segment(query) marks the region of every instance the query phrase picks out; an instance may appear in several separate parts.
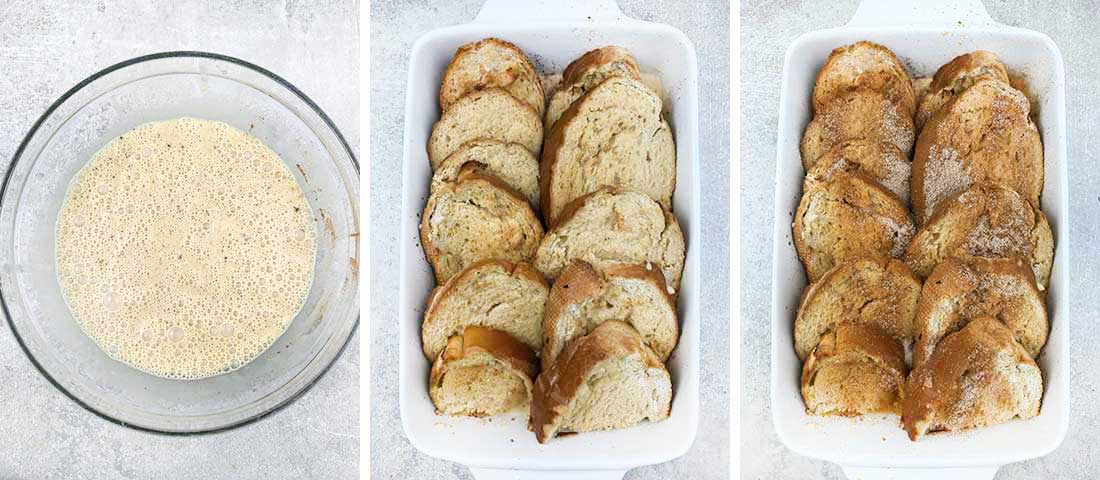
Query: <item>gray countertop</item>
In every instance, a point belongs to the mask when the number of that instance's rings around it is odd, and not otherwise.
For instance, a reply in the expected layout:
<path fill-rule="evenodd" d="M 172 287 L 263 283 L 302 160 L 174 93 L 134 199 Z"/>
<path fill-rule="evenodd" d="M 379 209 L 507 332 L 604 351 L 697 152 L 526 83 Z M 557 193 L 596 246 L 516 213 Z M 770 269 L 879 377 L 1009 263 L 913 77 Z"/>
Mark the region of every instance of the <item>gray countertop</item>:
<path fill-rule="evenodd" d="M 634 469 L 627 476 L 630 480 L 671 478 L 716 479 L 729 476 L 728 291 L 728 211 L 729 3 L 715 0 L 693 8 L 684 8 L 675 2 L 620 0 L 621 9 L 630 17 L 669 24 L 685 32 L 695 45 L 700 69 L 700 152 L 702 195 L 704 203 L 702 233 L 702 278 L 707 279 L 702 292 L 701 385 L 699 430 L 693 447 L 685 456 L 664 464 Z M 438 2 L 401 0 L 388 2 L 376 1 L 371 6 L 372 73 L 371 192 L 371 272 L 374 279 L 396 279 L 403 133 L 402 129 L 408 56 L 414 39 L 432 29 L 471 21 L 479 9 L 481 0 Z M 415 449 L 404 436 L 399 417 L 396 306 L 397 282 L 372 281 L 371 380 L 371 474 L 376 478 L 472 479 L 466 467 L 426 456 Z"/>
<path fill-rule="evenodd" d="M 203 50 L 235 56 L 267 68 L 299 87 L 327 112 L 356 152 L 359 144 L 358 5 L 353 2 L 272 2 L 257 0 L 148 2 L 16 0 L 0 2 L 0 169 L 5 170 L 20 141 L 37 118 L 62 93 L 96 71 L 134 56 L 168 50 Z M 291 405 L 255 423 L 222 433 L 187 437 L 152 434 L 121 427 L 93 415 L 62 394 L 37 372 L 16 342 L 5 320 L 0 325 L 0 479 L 88 478 L 103 479 L 171 478 L 190 479 L 357 478 L 359 451 L 359 348 L 358 333 L 328 373 L 308 392 Z"/>
<path fill-rule="evenodd" d="M 842 25 L 855 13 L 856 0 L 829 2 L 783 0 L 743 2 L 741 8 L 742 94 L 741 128 L 742 222 L 741 226 L 742 254 L 741 370 L 742 374 L 742 477 L 748 479 L 797 478 L 844 479 L 838 466 L 804 457 L 787 450 L 778 440 L 773 428 L 769 402 L 770 276 L 771 266 L 770 250 L 758 248 L 771 242 L 779 84 L 784 53 L 788 45 L 803 32 Z M 1100 233 L 1099 195 L 1100 173 L 1096 166 L 1100 135 L 1095 127 L 1100 123 L 1100 52 L 1097 48 L 1095 19 L 1100 3 L 1052 1 L 1018 2 L 985 0 L 990 14 L 997 22 L 1044 32 L 1058 44 L 1064 57 L 1066 69 L 1069 176 L 1072 223 L 1067 241 L 1074 256 L 1070 266 L 1071 289 L 1069 318 L 1071 322 L 1071 416 L 1069 432 L 1061 447 L 1046 457 L 1002 467 L 997 478 L 1095 478 L 1100 465 L 1093 451 L 1100 440 L 1100 404 L 1095 401 L 1096 389 L 1091 365 L 1100 346 L 1100 336 L 1095 335 L 1096 285 L 1100 277 L 1100 257 L 1093 243 Z"/>

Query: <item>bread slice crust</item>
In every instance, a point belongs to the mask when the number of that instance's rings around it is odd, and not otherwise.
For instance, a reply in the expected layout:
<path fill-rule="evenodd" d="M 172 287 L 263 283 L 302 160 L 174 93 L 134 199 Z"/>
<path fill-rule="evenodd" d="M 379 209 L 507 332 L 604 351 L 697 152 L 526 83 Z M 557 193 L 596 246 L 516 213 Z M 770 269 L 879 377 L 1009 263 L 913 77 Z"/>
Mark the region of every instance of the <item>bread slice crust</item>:
<path fill-rule="evenodd" d="M 541 118 L 545 100 L 540 77 L 527 55 L 516 45 L 498 38 L 487 38 L 460 46 L 444 72 L 439 93 L 439 101 L 442 111 L 446 111 L 461 97 L 469 92 L 492 88 L 503 88 L 516 98 L 532 107 Z"/>
<path fill-rule="evenodd" d="M 501 142 L 496 140 L 477 139 L 465 143 L 457 150 L 437 165 L 433 165 L 434 172 L 431 183 L 431 192 L 446 184 L 457 180 L 459 171 L 469 163 L 475 163 L 485 171 L 503 181 L 527 198 L 530 204 L 536 208 L 539 204 L 539 186 L 538 182 L 539 168 L 538 160 L 521 144 Z"/>
<path fill-rule="evenodd" d="M 977 184 L 940 203 L 935 212 L 916 234 L 906 250 L 905 261 L 915 273 L 922 277 L 928 277 L 939 263 L 950 257 L 1021 258 L 1031 267 L 1040 290 L 1045 292 L 1053 263 L 1054 243 L 1051 228 L 1044 214 L 1021 195 L 1007 187 L 991 184 Z"/>
<path fill-rule="evenodd" d="M 997 56 L 993 52 L 979 50 L 956 57 L 939 68 L 934 75 L 928 88 L 928 92 L 920 100 L 915 120 L 918 130 L 922 129 L 926 122 L 941 108 L 962 92 L 979 81 L 987 79 L 998 81 L 1008 84 L 1010 80 L 1006 68 Z"/>
<path fill-rule="evenodd" d="M 1043 148 L 1038 130 L 1030 118 L 1030 107 L 1027 97 L 1006 83 L 996 80 L 981 80 L 952 99 L 930 118 L 918 138 L 913 163 L 911 185 L 911 199 L 914 212 L 919 222 L 925 222 L 939 203 L 976 183 L 996 183 L 1012 188 L 1033 204 L 1038 204 L 1043 185 L 1044 172 Z"/>
<path fill-rule="evenodd" d="M 608 78 L 615 76 L 619 76 L 641 81 L 640 70 L 633 56 L 624 48 L 616 46 L 606 46 L 589 51 L 569 64 L 564 71 L 558 88 L 551 96 L 545 115 L 545 130 L 550 133 L 553 126 L 566 110 L 589 90 Z"/>
<path fill-rule="evenodd" d="M 442 283 L 476 261 L 496 258 L 510 261 L 523 262 L 532 259 L 543 237 L 542 225 L 524 197 L 502 181 L 473 164 L 468 164 L 461 168 L 456 181 L 442 185 L 430 195 L 422 215 L 420 237 L 425 254 L 434 271 L 437 282 Z"/>
<path fill-rule="evenodd" d="M 865 174 L 837 172 L 827 181 L 804 193 L 796 213 L 793 228 L 795 248 L 811 282 L 817 281 L 830 269 L 847 260 L 868 255 L 886 258 L 897 258 L 903 254 L 915 229 L 908 211 L 899 199 Z"/>
<path fill-rule="evenodd" d="M 537 157 L 541 150 L 543 137 L 541 117 L 535 109 L 514 97 L 506 90 L 494 87 L 481 90 L 475 90 L 465 94 L 451 105 L 434 125 L 427 146 L 429 160 L 432 165 L 437 165 L 467 142 L 479 139 L 488 139 L 521 144 Z"/>
<path fill-rule="evenodd" d="M 988 316 L 972 320 L 962 329 L 944 338 L 924 365 L 914 369 L 906 384 L 902 408 L 902 423 L 911 440 L 915 441 L 929 432 L 955 431 L 1003 423 L 1015 418 L 1027 419 L 1039 415 L 1043 387 L 1041 371 L 1026 350 L 1015 341 L 1011 332 L 1000 322 Z"/>
<path fill-rule="evenodd" d="M 872 413 L 899 413 L 898 400 L 908 372 L 905 362 L 904 350 L 896 338 L 873 324 L 855 323 L 841 323 L 824 335 L 804 363 L 800 383 L 803 398 L 808 415 L 821 415 L 856 416 Z"/>
<path fill-rule="evenodd" d="M 601 271 L 583 260 L 575 260 L 564 269 L 551 289 L 546 304 L 542 330 L 543 334 L 542 367 L 547 370 L 570 340 L 587 334 L 600 323 L 610 320 L 621 320 L 635 328 L 662 361 L 667 361 L 680 336 L 674 300 L 668 292 L 663 275 L 656 268 L 628 264 L 610 265 Z"/>
<path fill-rule="evenodd" d="M 531 406 L 530 426 L 540 443 L 545 443 L 562 431 L 575 432 L 624 428 L 646 420 L 659 421 L 668 417 L 671 405 L 671 378 L 663 363 L 645 344 L 640 335 L 631 327 L 623 322 L 612 320 L 600 324 L 587 335 L 575 339 L 569 343 L 551 367 L 536 378 Z M 632 409 L 627 412 L 610 412 L 597 419 L 591 419 L 578 426 L 578 402 L 583 403 L 589 395 L 599 394 L 594 389 L 607 385 L 607 380 L 619 386 L 633 382 L 648 390 L 649 398 L 616 398 L 617 405 L 602 405 L 609 410 L 612 406 Z M 632 378 L 600 378 L 608 373 L 603 367 L 612 362 L 627 365 Z"/>
<path fill-rule="evenodd" d="M 537 374 L 537 359 L 532 349 L 504 332 L 479 326 L 466 326 L 461 333 L 448 339 L 446 348 L 441 351 L 433 363 L 429 379 L 429 394 L 439 413 L 451 415 L 489 416 L 528 406 L 533 388 L 533 380 Z M 447 374 L 457 373 L 463 378 L 456 382 L 448 382 Z M 466 404 L 462 406 L 450 405 L 457 402 Z"/>
<path fill-rule="evenodd" d="M 555 225 L 566 206 L 577 198 L 606 186 L 617 186 L 645 193 L 666 209 L 670 209 L 676 174 L 676 152 L 671 130 L 661 114 L 662 100 L 639 81 L 623 77 L 610 77 L 591 89 L 567 109 L 550 133 L 543 154 L 540 173 L 542 212 L 549 225 Z"/>

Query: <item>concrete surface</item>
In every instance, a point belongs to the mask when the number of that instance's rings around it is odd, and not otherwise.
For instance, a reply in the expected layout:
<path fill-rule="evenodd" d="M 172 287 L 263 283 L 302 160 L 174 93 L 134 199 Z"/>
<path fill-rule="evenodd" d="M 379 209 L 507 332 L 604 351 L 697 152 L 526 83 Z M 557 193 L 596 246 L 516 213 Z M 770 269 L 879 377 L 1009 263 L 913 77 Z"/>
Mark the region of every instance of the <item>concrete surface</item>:
<path fill-rule="evenodd" d="M 768 386 L 769 376 L 771 263 L 770 250 L 758 246 L 771 244 L 775 149 L 779 86 L 785 49 L 800 33 L 845 24 L 855 10 L 857 1 L 851 0 L 830 3 L 792 0 L 770 1 L 742 1 L 741 14 L 742 87 L 741 137 L 742 212 L 742 357 L 742 477 L 747 479 L 800 478 L 843 479 L 843 474 L 837 466 L 797 455 L 779 443 L 772 426 Z M 1100 258 L 1093 242 L 1100 234 L 1099 195 L 1100 173 L 1095 166 L 1100 136 L 1095 127 L 1100 121 L 1100 56 L 1095 38 L 1095 13 L 1100 10 L 1100 3 L 1051 1 L 1018 2 L 985 0 L 991 16 L 1000 23 L 1046 32 L 1058 45 L 1064 57 L 1066 69 L 1069 176 L 1072 225 L 1068 242 L 1074 254 L 1069 276 L 1073 281 L 1069 316 L 1074 339 L 1071 346 L 1072 400 L 1069 434 L 1060 448 L 1046 457 L 1003 467 L 996 478 L 1096 478 L 1100 465 L 1093 451 L 1100 440 L 1100 412 L 1093 368 L 1100 346 L 1100 336 L 1095 335 L 1096 285 L 1100 278 Z"/>
<path fill-rule="evenodd" d="M 371 474 L 377 479 L 472 479 L 466 467 L 429 457 L 416 450 L 405 438 L 400 422 L 398 403 L 398 349 L 396 325 L 397 266 L 396 241 L 399 218 L 406 71 L 412 42 L 420 35 L 435 28 L 472 21 L 479 9 L 481 0 L 439 2 L 401 0 L 373 2 L 371 14 L 372 65 L 371 220 L 372 327 L 371 336 Z M 703 209 L 702 242 L 702 278 L 707 279 L 702 292 L 702 316 L 703 320 L 699 433 L 692 448 L 685 456 L 665 464 L 635 469 L 626 476 L 630 480 L 680 478 L 709 479 L 729 477 L 728 288 L 728 218 L 729 4 L 720 0 L 687 9 L 676 2 L 620 0 L 620 6 L 627 16 L 670 24 L 684 31 L 696 46 L 700 69 L 700 150 Z"/>
<path fill-rule="evenodd" d="M 254 0 L 148 2 L 15 0 L 0 2 L 0 166 L 5 170 L 20 140 L 51 102 L 85 77 L 116 62 L 152 52 L 187 49 L 204 50 L 240 57 L 280 74 L 313 98 L 332 118 L 357 152 L 359 143 L 358 83 L 358 4 L 349 1 L 285 2 Z M 341 479 L 357 477 L 359 444 L 359 334 L 332 368 L 308 393 L 286 408 L 258 422 L 225 433 L 187 437 L 170 437 L 123 428 L 89 413 L 50 385 L 35 369 L 14 340 L 6 321 L 0 321 L 0 479 L 135 479 L 158 478 L 187 479 L 233 478 L 238 479 Z"/>

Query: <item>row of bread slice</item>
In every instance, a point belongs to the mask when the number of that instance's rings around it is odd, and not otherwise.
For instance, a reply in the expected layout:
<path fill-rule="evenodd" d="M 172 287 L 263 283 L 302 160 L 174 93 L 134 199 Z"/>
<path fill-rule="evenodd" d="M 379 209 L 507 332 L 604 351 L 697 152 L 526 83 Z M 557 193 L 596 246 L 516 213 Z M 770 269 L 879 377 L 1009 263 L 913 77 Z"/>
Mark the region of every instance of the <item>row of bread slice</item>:
<path fill-rule="evenodd" d="M 671 398 L 671 379 L 663 364 L 677 343 L 679 331 L 674 304 L 664 285 L 664 276 L 656 270 L 634 265 L 613 265 L 600 270 L 585 261 L 573 261 L 550 288 L 540 273 L 528 264 L 489 260 L 472 265 L 433 292 L 422 323 L 422 342 L 425 354 L 433 363 L 428 391 L 438 411 L 452 415 L 488 416 L 530 407 L 530 425 L 541 443 L 561 432 L 575 432 L 625 427 L 646 420 L 659 420 L 667 417 Z"/>
<path fill-rule="evenodd" d="M 1037 415 L 1042 394 L 1042 375 L 1034 360 L 1046 343 L 1049 327 L 1043 296 L 1037 289 L 1032 271 L 1021 259 L 951 258 L 938 265 L 924 284 L 900 260 L 861 258 L 837 266 L 805 292 L 795 323 L 795 350 L 804 361 L 801 379 L 802 396 L 809 414 L 855 416 L 872 413 L 901 413 L 903 426 L 914 440 L 929 432 L 964 430 Z M 912 345 L 911 371 L 905 354 Z"/>

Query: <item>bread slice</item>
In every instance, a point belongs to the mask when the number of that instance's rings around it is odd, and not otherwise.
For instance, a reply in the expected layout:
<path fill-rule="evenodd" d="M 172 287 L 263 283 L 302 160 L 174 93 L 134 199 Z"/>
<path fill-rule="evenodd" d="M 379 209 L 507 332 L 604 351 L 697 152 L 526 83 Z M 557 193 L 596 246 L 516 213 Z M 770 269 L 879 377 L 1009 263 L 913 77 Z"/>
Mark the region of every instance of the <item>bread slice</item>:
<path fill-rule="evenodd" d="M 877 182 L 899 198 L 903 204 L 908 204 L 909 184 L 911 164 L 907 156 L 895 146 L 886 142 L 872 142 L 864 140 L 853 140 L 839 144 L 823 156 L 818 162 L 808 169 L 804 182 L 803 191 L 809 191 L 817 184 L 827 181 L 837 172 L 862 172 Z"/>
<path fill-rule="evenodd" d="M 428 260 L 432 266 L 438 283 L 442 283 L 458 272 L 476 261 L 496 258 L 518 262 L 529 261 L 534 255 L 543 236 L 541 224 L 525 198 L 506 184 L 473 164 L 468 164 L 461 168 L 456 181 L 440 185 L 430 195 L 421 220 L 420 239 Z"/>
<path fill-rule="evenodd" d="M 549 231 L 538 248 L 533 265 L 550 279 L 557 279 L 565 267 L 575 260 L 584 260 L 600 270 L 615 264 L 648 264 L 662 272 L 671 295 L 678 291 L 685 257 L 685 247 L 683 235 L 674 216 L 644 194 L 613 187 L 606 187 L 578 199 L 563 213 L 557 226 Z"/>
<path fill-rule="evenodd" d="M 882 45 L 867 41 L 862 41 L 834 49 L 817 75 L 813 91 L 813 105 L 816 115 L 827 110 L 832 102 L 855 90 L 868 90 L 880 93 L 890 102 L 899 107 L 902 115 L 912 118 L 916 108 L 915 95 L 910 78 L 905 68 L 891 50 Z"/>
<path fill-rule="evenodd" d="M 895 146 L 908 157 L 912 150 L 916 135 L 911 116 L 879 92 L 866 90 L 853 90 L 833 100 L 832 104 L 824 111 L 818 111 L 806 128 L 800 146 L 803 163 L 807 170 L 815 164 L 817 160 L 838 145 L 851 140 L 865 140 L 877 143 L 886 142 Z"/>
<path fill-rule="evenodd" d="M 918 220 L 923 223 L 931 215 L 938 203 L 976 183 L 986 182 L 1002 184 L 1017 191 L 1033 204 L 1038 204 L 1043 185 L 1043 148 L 1038 131 L 1029 118 L 1030 109 L 1027 98 L 1004 82 L 993 80 L 981 80 L 950 101 L 928 120 L 917 141 L 913 164 L 911 186 L 911 201 Z"/>
<path fill-rule="evenodd" d="M 939 68 L 933 77 L 926 95 L 920 100 L 915 120 L 918 130 L 941 108 L 951 100 L 979 81 L 989 79 L 1009 84 L 1009 77 L 1007 71 L 1000 60 L 994 53 L 980 50 L 959 56 Z"/>
<path fill-rule="evenodd" d="M 620 186 L 646 194 L 669 210 L 675 185 L 676 155 L 671 129 L 661 116 L 662 100 L 639 81 L 623 77 L 611 77 L 590 90 L 566 111 L 551 132 L 542 158 L 541 183 L 542 213 L 552 227 L 568 203 L 603 186 Z"/>
<path fill-rule="evenodd" d="M 545 100 L 541 80 L 529 58 L 515 44 L 496 38 L 487 38 L 482 40 L 466 44 L 459 47 L 443 74 L 439 95 L 441 110 L 446 111 L 463 96 L 470 92 L 493 88 L 501 88 L 507 90 L 512 96 L 533 108 L 541 118 Z"/>
<path fill-rule="evenodd" d="M 645 342 L 662 361 L 667 361 L 679 338 L 679 327 L 673 298 L 669 295 L 663 275 L 657 270 L 640 265 L 610 265 L 602 271 L 581 260 L 574 260 L 564 270 L 551 289 L 547 301 L 542 329 L 543 335 L 542 365 L 545 370 L 550 367 L 561 351 L 570 340 L 587 334 L 600 323 L 610 320 L 620 320 L 629 324 L 641 335 Z"/>
<path fill-rule="evenodd" d="M 507 143 L 494 140 L 478 139 L 465 143 L 438 165 L 433 165 L 434 173 L 431 184 L 431 192 L 444 185 L 455 181 L 461 168 L 469 163 L 476 163 L 488 173 L 498 178 L 526 197 L 530 204 L 537 208 L 539 199 L 539 187 L 538 182 L 539 168 L 538 161 L 524 146 L 514 143 Z"/>
<path fill-rule="evenodd" d="M 904 350 L 898 340 L 872 324 L 844 323 L 826 333 L 803 364 L 801 379 L 801 390 L 807 413 L 811 415 L 827 415 L 856 416 L 869 413 L 898 413 L 898 402 L 901 388 L 905 381 L 907 372 L 904 356 Z"/>
<path fill-rule="evenodd" d="M 917 78 L 914 78 L 912 83 L 919 112 L 919 106 L 923 101 L 924 98 L 929 92 L 933 78 L 931 77 L 921 77 Z"/>
<path fill-rule="evenodd" d="M 663 363 L 645 344 L 641 336 L 630 326 L 622 322 L 613 320 L 602 323 L 585 336 L 576 338 L 568 344 L 551 367 L 540 374 L 535 383 L 531 408 L 530 425 L 540 443 L 545 443 L 562 432 L 581 432 L 625 428 L 646 420 L 659 421 L 669 417 L 672 393 L 670 376 Z"/>
<path fill-rule="evenodd" d="M 1000 322 L 988 316 L 971 320 L 962 330 L 949 335 L 941 341 L 926 364 L 913 370 L 907 382 L 902 407 L 902 422 L 912 441 L 930 432 L 955 431 L 1002 423 L 1015 418 L 1027 419 L 1038 416 L 1043 388 L 1041 371 L 1027 351 L 1014 340 L 1012 333 Z"/>
<path fill-rule="evenodd" d="M 950 258 L 943 261 L 935 268 L 922 289 L 915 322 L 917 336 L 913 357 L 913 366 L 919 366 L 928 360 L 938 343 L 947 335 L 964 327 L 970 319 L 987 316 L 1002 322 L 1031 357 L 1037 357 L 1047 340 L 1049 325 L 1043 296 L 1037 288 L 1034 275 L 1029 267 L 1019 259 L 988 259 L 976 257 L 965 260 Z"/>
<path fill-rule="evenodd" d="M 570 63 L 564 71 L 558 88 L 551 96 L 545 115 L 545 129 L 549 131 L 569 106 L 591 89 L 607 78 L 618 76 L 641 81 L 641 74 L 634 58 L 626 49 L 616 46 L 606 46 L 588 52 Z"/>
<path fill-rule="evenodd" d="M 1053 238 L 1050 225 L 1043 213 L 1015 191 L 1003 186 L 988 184 L 977 184 L 941 203 L 931 217 L 918 231 L 906 251 L 905 260 L 912 270 L 922 277 L 928 277 L 939 263 L 950 257 L 1022 258 L 1031 268 L 1041 291 L 1045 291 L 1048 284 L 1053 261 Z"/>
<path fill-rule="evenodd" d="M 428 156 L 432 166 L 437 165 L 467 142 L 478 139 L 488 139 L 521 144 L 534 155 L 539 155 L 543 135 L 541 118 L 535 109 L 515 98 L 505 90 L 500 88 L 490 88 L 471 92 L 461 97 L 445 111 L 433 127 L 428 144 Z"/>
<path fill-rule="evenodd" d="M 450 337 L 461 334 L 466 327 L 473 325 L 495 329 L 508 334 L 537 352 L 542 346 L 542 332 L 541 327 L 545 303 L 550 290 L 542 275 L 528 264 L 496 260 L 487 260 L 473 264 L 436 289 L 429 300 L 422 324 L 422 346 L 427 359 L 436 358 Z"/>
<path fill-rule="evenodd" d="M 802 297 L 794 325 L 795 348 L 799 358 L 804 360 L 818 344 L 823 335 L 836 329 L 838 324 L 847 323 L 871 324 L 905 345 L 911 340 L 914 333 L 913 323 L 921 291 L 921 281 L 899 260 L 868 257 L 858 257 L 841 264 L 829 271 L 818 281 L 810 285 Z"/>
<path fill-rule="evenodd" d="M 491 416 L 517 409 L 525 408 L 529 405 L 537 369 L 535 352 L 525 344 L 500 331 L 476 326 L 467 326 L 461 334 L 450 337 L 445 348 L 437 356 L 431 369 L 429 383 L 429 395 L 439 413 L 458 416 Z"/>
<path fill-rule="evenodd" d="M 837 172 L 828 180 L 805 192 L 795 215 L 793 234 L 796 250 L 811 282 L 815 282 L 833 267 L 847 260 L 865 256 L 901 257 L 915 229 L 907 210 L 900 200 L 869 177 L 861 173 L 849 173 Z"/>

